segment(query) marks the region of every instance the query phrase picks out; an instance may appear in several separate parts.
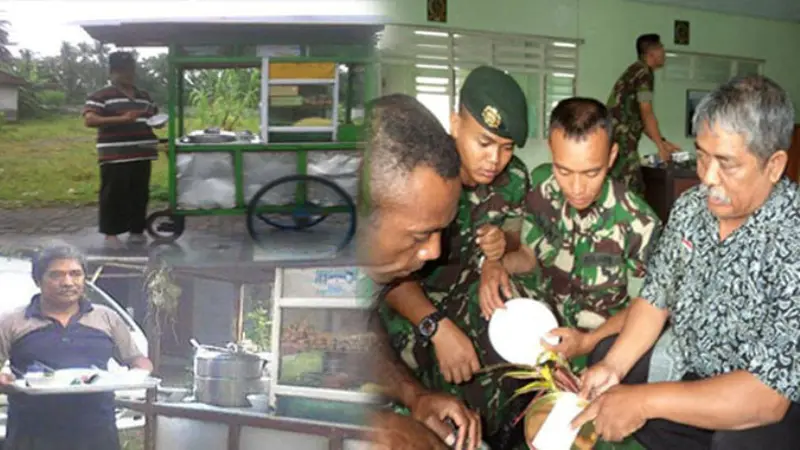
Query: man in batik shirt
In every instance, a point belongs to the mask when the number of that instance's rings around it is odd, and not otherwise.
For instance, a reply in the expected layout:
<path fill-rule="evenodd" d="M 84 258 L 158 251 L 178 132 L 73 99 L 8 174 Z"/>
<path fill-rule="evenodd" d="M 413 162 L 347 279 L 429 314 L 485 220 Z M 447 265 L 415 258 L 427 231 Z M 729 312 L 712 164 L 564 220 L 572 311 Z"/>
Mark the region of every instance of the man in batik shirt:
<path fill-rule="evenodd" d="M 508 231 L 508 245 L 512 247 L 519 242 L 519 223 L 524 195 L 529 188 L 527 168 L 513 153 L 515 148 L 524 146 L 528 135 L 528 111 L 524 93 L 512 76 L 493 68 L 482 66 L 471 72 L 461 88 L 459 109 L 451 116 L 451 129 L 461 161 L 461 180 L 464 188 L 460 198 L 456 217 L 443 236 L 444 251 L 441 258 L 389 291 L 381 313 L 383 321 L 392 338 L 394 347 L 427 388 L 456 395 L 481 414 L 487 439 L 494 448 L 497 444 L 493 437 L 510 418 L 498 381 L 487 376 L 472 377 L 482 367 L 501 362 L 489 343 L 486 323 L 481 317 L 477 294 L 480 276 L 479 268 L 482 259 L 497 259 L 503 254 L 492 249 L 482 252 L 479 246 L 479 239 L 493 240 L 493 236 L 504 235 L 503 228 Z M 510 223 L 516 217 L 516 226 Z"/>
<path fill-rule="evenodd" d="M 785 450 L 797 449 L 800 438 L 800 299 L 800 195 L 797 184 L 783 177 L 795 123 L 794 109 L 788 94 L 773 81 L 757 75 L 728 81 L 701 101 L 693 119 L 697 134 L 698 163 L 697 170 L 702 185 L 685 192 L 674 205 L 664 233 L 650 261 L 641 295 L 632 302 L 621 333 L 600 343 L 591 356 L 592 365 L 583 378 L 583 394 L 594 401 L 575 421 L 575 425 L 593 419 L 598 435 L 613 442 L 631 434 L 648 449 L 724 450 L 755 449 Z"/>

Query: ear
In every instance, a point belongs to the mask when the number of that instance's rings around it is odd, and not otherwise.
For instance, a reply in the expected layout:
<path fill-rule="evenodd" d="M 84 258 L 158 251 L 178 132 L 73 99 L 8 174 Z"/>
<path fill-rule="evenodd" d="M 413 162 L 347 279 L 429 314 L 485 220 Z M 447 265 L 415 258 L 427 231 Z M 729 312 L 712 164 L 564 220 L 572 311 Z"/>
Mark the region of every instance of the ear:
<path fill-rule="evenodd" d="M 455 111 L 450 113 L 450 133 L 453 138 L 457 140 L 458 136 L 461 121 L 461 117 L 459 111 Z"/>
<path fill-rule="evenodd" d="M 608 166 L 609 170 L 613 167 L 615 162 L 618 155 L 618 145 L 615 141 L 612 145 L 610 152 Z"/>
<path fill-rule="evenodd" d="M 766 168 L 769 178 L 772 183 L 777 183 L 783 175 L 788 163 L 788 153 L 784 150 L 779 150 L 772 155 L 768 160 L 766 164 Z"/>

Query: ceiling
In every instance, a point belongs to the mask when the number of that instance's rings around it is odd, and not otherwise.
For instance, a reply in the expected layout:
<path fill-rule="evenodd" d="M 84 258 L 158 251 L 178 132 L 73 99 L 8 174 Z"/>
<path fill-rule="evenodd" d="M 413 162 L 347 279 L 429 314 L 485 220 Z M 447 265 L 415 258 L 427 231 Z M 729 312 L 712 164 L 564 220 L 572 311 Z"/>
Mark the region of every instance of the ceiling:
<path fill-rule="evenodd" d="M 800 22 L 800 0 L 632 0 L 635 1 L 692 8 L 734 14 L 753 16 L 772 19 L 793 21 Z"/>

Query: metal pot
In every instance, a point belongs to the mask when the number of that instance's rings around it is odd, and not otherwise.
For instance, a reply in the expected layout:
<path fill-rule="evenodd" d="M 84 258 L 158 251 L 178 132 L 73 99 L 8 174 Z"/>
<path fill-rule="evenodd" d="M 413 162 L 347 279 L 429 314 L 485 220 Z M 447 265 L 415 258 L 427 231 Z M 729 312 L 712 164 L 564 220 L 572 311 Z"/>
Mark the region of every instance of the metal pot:
<path fill-rule="evenodd" d="M 245 351 L 235 345 L 230 345 L 226 348 L 201 345 L 193 340 L 193 344 L 196 350 L 194 360 L 194 398 L 199 402 L 222 407 L 248 407 L 247 395 L 261 393 L 265 390 L 262 375 L 267 361 L 259 356 Z"/>
<path fill-rule="evenodd" d="M 189 134 L 180 139 L 182 143 L 201 144 L 216 144 L 231 143 L 237 141 L 237 137 L 236 133 L 221 130 L 218 128 L 208 128 L 208 129 L 190 132 Z"/>

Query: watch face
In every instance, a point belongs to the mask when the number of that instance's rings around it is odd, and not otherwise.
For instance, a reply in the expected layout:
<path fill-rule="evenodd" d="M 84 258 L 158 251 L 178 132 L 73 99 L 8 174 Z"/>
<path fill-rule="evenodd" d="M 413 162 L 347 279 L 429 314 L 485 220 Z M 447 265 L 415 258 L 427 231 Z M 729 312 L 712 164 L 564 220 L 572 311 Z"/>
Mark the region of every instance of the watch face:
<path fill-rule="evenodd" d="M 435 331 L 436 331 L 437 323 L 430 318 L 426 318 L 422 320 L 419 326 L 420 332 L 423 336 L 428 337 L 432 336 Z"/>

